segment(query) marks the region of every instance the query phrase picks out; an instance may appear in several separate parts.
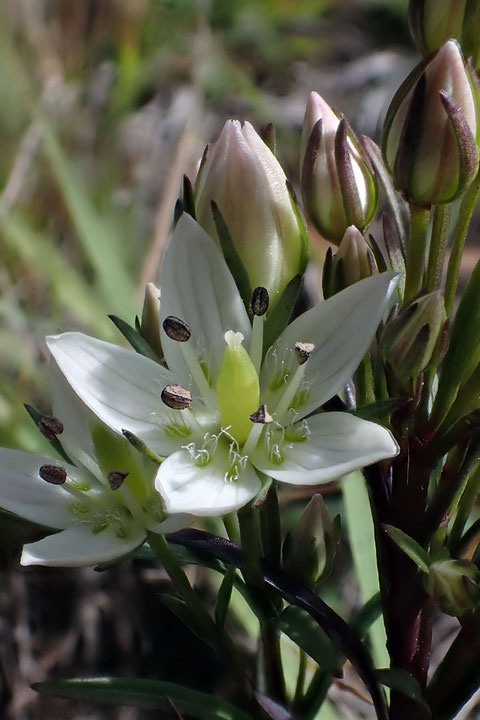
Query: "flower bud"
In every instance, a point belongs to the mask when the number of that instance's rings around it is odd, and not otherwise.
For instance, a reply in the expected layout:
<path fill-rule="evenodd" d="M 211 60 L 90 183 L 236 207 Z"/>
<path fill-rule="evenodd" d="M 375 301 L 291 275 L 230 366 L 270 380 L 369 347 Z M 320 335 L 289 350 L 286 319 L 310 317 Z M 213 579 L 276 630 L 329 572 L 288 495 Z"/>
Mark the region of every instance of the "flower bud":
<path fill-rule="evenodd" d="M 288 533 L 283 546 L 283 554 L 284 568 L 288 573 L 309 586 L 313 586 L 320 577 L 326 577 L 330 573 L 336 552 L 337 539 L 337 531 L 330 517 L 322 495 L 315 494 L 306 507 L 297 525 Z"/>
<path fill-rule="evenodd" d="M 447 551 L 443 551 L 430 565 L 428 574 L 425 579 L 425 588 L 428 594 L 435 598 L 438 602 L 442 611 L 449 615 L 459 617 L 469 610 L 475 610 L 480 604 L 480 573 L 475 565 L 470 561 L 451 559 Z"/>
<path fill-rule="evenodd" d="M 212 237 L 218 240 L 218 235 L 212 212 L 212 201 L 216 203 L 229 231 L 236 250 L 248 273 L 251 289 L 260 286 L 267 288 L 270 298 L 270 308 L 274 305 L 285 287 L 294 276 L 304 271 L 308 254 L 306 230 L 292 201 L 283 170 L 273 154 L 248 122 L 242 123 L 236 120 L 229 120 L 225 124 L 218 140 L 208 153 L 197 179 L 195 187 L 196 219 Z"/>
<path fill-rule="evenodd" d="M 304 121 L 300 152 L 301 162 L 300 168 L 304 206 L 309 218 L 323 237 L 338 245 L 341 241 L 346 230 L 351 225 L 355 225 L 362 233 L 374 217 L 378 203 L 377 184 L 372 170 L 358 140 L 345 119 L 341 119 L 316 92 L 312 92 L 307 103 Z"/>
<path fill-rule="evenodd" d="M 478 169 L 478 152 L 476 143 L 479 131 L 479 102 L 478 89 L 471 69 L 465 65 L 459 46 L 454 40 L 450 40 L 412 72 L 398 90 L 388 110 L 384 128 L 382 149 L 385 162 L 393 178 L 395 187 L 403 193 L 408 201 L 421 205 L 426 205 L 451 202 L 462 194 L 470 185 Z"/>
<path fill-rule="evenodd" d="M 160 335 L 160 290 L 152 283 L 147 283 L 145 290 L 144 301 L 140 325 L 140 333 L 159 357 L 162 358 L 163 354 Z"/>
<path fill-rule="evenodd" d="M 323 292 L 325 299 L 329 297 L 364 278 L 369 277 L 377 271 L 375 260 L 371 251 L 363 236 L 356 227 L 350 226 L 346 231 L 336 254 L 332 255 L 330 250 L 324 263 L 323 284 Z"/>
<path fill-rule="evenodd" d="M 388 321 L 382 336 L 382 345 L 385 358 L 392 368 L 397 378 L 402 379 L 415 378 L 437 360 L 437 351 L 441 344 L 442 330 L 446 319 L 446 315 L 442 293 L 438 291 L 413 300 Z"/>
<path fill-rule="evenodd" d="M 410 0 L 409 19 L 412 35 L 421 53 L 425 55 L 439 48 L 451 38 L 457 39 L 461 46 L 465 57 L 470 58 L 477 69 L 480 50 L 480 34 L 478 30 L 480 25 L 480 2 L 476 0 Z"/>

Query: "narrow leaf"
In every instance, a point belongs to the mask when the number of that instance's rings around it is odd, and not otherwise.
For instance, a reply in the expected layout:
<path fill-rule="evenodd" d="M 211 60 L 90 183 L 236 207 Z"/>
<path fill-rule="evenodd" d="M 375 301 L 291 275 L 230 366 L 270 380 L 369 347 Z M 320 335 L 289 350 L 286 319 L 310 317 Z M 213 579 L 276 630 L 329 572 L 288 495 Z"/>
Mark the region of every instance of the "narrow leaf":
<path fill-rule="evenodd" d="M 396 545 L 416 564 L 421 571 L 428 574 L 429 570 L 430 560 L 425 550 L 412 538 L 398 528 L 385 524 L 383 528 Z"/>
<path fill-rule="evenodd" d="M 155 709 L 171 712 L 173 702 L 177 710 L 199 720 L 253 720 L 246 713 L 220 698 L 190 689 L 181 685 L 154 680 L 126 678 L 104 677 L 106 678 L 51 680 L 33 685 L 33 689 L 42 694 L 75 700 L 119 706 L 124 705 L 146 709 Z"/>
<path fill-rule="evenodd" d="M 148 342 L 142 336 L 139 332 L 125 321 L 115 315 L 108 315 L 109 318 L 129 343 L 136 352 L 157 362 L 161 361 Z"/>
<path fill-rule="evenodd" d="M 301 287 L 302 279 L 302 275 L 296 275 L 286 286 L 280 298 L 267 318 L 264 327 L 264 352 L 273 345 L 275 341 L 287 325 L 291 316 Z"/>
<path fill-rule="evenodd" d="M 60 441 L 55 437 L 47 438 L 47 439 L 52 447 L 58 454 L 61 457 L 68 463 L 73 464 L 72 461 L 64 450 Z M 30 405 L 24 404 L 26 410 L 30 416 L 37 427 L 38 428 L 42 419 L 44 415 Z"/>
<path fill-rule="evenodd" d="M 322 668 L 337 676 L 341 671 L 342 663 L 338 651 L 333 645 L 324 632 L 307 612 L 291 605 L 283 611 L 276 621 L 280 629 L 303 650 Z"/>
<path fill-rule="evenodd" d="M 202 641 L 209 645 L 214 645 L 214 638 L 211 637 L 208 629 L 199 623 L 191 611 L 190 607 L 181 599 L 174 596 L 164 594 L 159 597 L 161 601 L 184 625 L 190 629 L 192 633 Z"/>
<path fill-rule="evenodd" d="M 225 574 L 218 592 L 217 599 L 215 605 L 215 618 L 217 625 L 222 633 L 223 633 L 231 597 L 233 587 L 235 578 L 236 570 L 235 566 L 230 566 Z"/>

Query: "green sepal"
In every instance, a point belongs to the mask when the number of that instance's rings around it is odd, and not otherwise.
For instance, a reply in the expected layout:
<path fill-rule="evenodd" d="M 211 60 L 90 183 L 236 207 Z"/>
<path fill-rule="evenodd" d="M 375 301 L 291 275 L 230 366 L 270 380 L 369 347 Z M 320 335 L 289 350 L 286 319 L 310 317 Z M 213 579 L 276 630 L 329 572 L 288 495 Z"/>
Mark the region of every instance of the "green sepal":
<path fill-rule="evenodd" d="M 236 249 L 229 231 L 224 219 L 216 203 L 212 201 L 211 205 L 214 220 L 221 248 L 229 269 L 234 279 L 248 313 L 251 299 L 252 291 L 248 274 L 246 269 Z"/>
<path fill-rule="evenodd" d="M 399 273 L 399 280 L 396 287 L 396 292 L 400 303 L 404 297 L 406 269 L 404 257 L 395 235 L 394 223 L 390 216 L 384 213 L 382 217 L 384 240 L 391 268 L 395 272 Z"/>
<path fill-rule="evenodd" d="M 388 524 L 381 525 L 392 541 L 413 561 L 422 572 L 427 574 L 429 573 L 430 559 L 426 552 L 416 541 L 401 530 Z"/>
<path fill-rule="evenodd" d="M 276 623 L 280 630 L 292 640 L 316 662 L 323 669 L 334 675 L 340 674 L 343 662 L 343 657 L 314 620 L 306 611 L 294 606 L 290 606 L 285 609 L 277 619 Z"/>
<path fill-rule="evenodd" d="M 234 584 L 236 572 L 236 568 L 232 564 L 227 570 L 219 588 L 214 611 L 216 623 L 220 631 L 223 633 L 228 612 L 232 591 Z"/>
<path fill-rule="evenodd" d="M 146 679 L 105 677 L 107 678 L 51 680 L 33 685 L 33 689 L 42 694 L 73 700 L 118 706 L 123 705 L 147 709 L 155 709 L 171 713 L 173 709 L 172 704 L 178 711 L 198 720 L 252 720 L 251 716 L 220 698 L 201 692 L 190 689 L 178 684 Z"/>
<path fill-rule="evenodd" d="M 280 298 L 269 315 L 266 319 L 264 327 L 264 338 L 263 349 L 264 353 L 271 347 L 287 325 L 291 316 L 301 287 L 302 279 L 302 275 L 295 275 L 285 288 Z"/>
<path fill-rule="evenodd" d="M 60 457 L 68 463 L 73 464 L 73 462 L 63 448 L 61 443 L 56 437 L 51 439 L 46 438 L 51 446 Z M 23 404 L 26 410 L 30 416 L 38 429 L 40 422 L 45 415 L 34 408 L 34 407 L 28 404 Z"/>
<path fill-rule="evenodd" d="M 301 243 L 301 253 L 298 266 L 298 274 L 303 275 L 306 269 L 311 254 L 310 239 L 307 225 L 302 211 L 296 197 L 295 192 L 291 184 L 287 179 L 286 183 L 286 187 L 290 197 L 293 212 L 294 212 L 300 233 Z"/>
<path fill-rule="evenodd" d="M 136 329 L 120 318 L 114 315 L 108 315 L 109 318 L 129 343 L 136 352 L 156 362 L 161 364 L 161 360 L 154 351 L 149 344 Z"/>

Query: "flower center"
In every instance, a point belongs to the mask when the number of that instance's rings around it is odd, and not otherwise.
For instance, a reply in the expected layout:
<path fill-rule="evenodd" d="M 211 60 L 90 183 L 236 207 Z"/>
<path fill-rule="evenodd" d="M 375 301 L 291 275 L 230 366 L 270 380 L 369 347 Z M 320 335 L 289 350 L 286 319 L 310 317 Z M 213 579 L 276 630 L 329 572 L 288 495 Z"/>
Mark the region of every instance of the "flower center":
<path fill-rule="evenodd" d="M 232 435 L 240 445 L 244 444 L 253 426 L 249 416 L 258 410 L 260 399 L 260 391 L 258 373 L 249 355 L 243 346 L 243 334 L 229 330 L 225 334 L 225 340 L 227 345 L 217 382 L 217 400 L 220 411 L 222 427 L 229 427 Z"/>

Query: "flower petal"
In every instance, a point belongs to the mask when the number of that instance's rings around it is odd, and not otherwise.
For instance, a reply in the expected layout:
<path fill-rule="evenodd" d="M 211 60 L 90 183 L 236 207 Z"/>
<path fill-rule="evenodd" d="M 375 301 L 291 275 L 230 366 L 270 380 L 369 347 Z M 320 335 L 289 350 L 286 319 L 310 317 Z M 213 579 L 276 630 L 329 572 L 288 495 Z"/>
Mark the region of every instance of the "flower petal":
<path fill-rule="evenodd" d="M 162 455 L 175 451 L 198 426 L 191 413 L 171 409 L 164 405 L 160 396 L 164 387 L 174 383 L 174 376 L 159 364 L 136 353 L 79 333 L 67 333 L 47 338 L 47 344 L 61 371 L 75 392 L 100 420 L 117 432 L 127 429 L 140 437 L 156 452 Z"/>
<path fill-rule="evenodd" d="M 221 365 L 225 348 L 224 333 L 229 330 L 242 332 L 247 346 L 251 330 L 249 319 L 232 276 L 221 252 L 212 238 L 188 215 L 184 214 L 178 222 L 166 254 L 162 275 L 161 290 L 161 324 L 168 315 L 178 317 L 187 323 L 192 333 L 191 341 L 195 354 L 205 361 L 210 373 L 209 382 L 213 386 Z M 162 345 L 168 365 L 176 374 L 177 382 L 185 383 L 190 376 L 179 343 L 168 338 L 162 328 Z"/>
<path fill-rule="evenodd" d="M 89 566 L 110 561 L 128 554 L 145 541 L 146 533 L 140 526 L 134 530 L 129 526 L 130 532 L 127 538 L 121 538 L 107 529 L 96 533 L 91 532 L 87 526 L 75 526 L 56 534 L 51 535 L 39 541 L 24 546 L 20 563 L 24 565 L 41 565 L 61 567 L 76 567 Z"/>
<path fill-rule="evenodd" d="M 271 462 L 265 453 L 264 445 L 259 445 L 251 459 L 256 468 L 275 479 L 287 483 L 301 485 L 312 485 L 331 481 L 355 470 L 380 460 L 393 457 L 398 454 L 398 445 L 388 430 L 377 424 L 356 417 L 347 413 L 328 412 L 308 418 L 307 424 L 310 433 L 305 440 L 298 442 L 290 442 L 287 435 L 283 448 L 284 460 L 280 463 Z"/>
<path fill-rule="evenodd" d="M 75 473 L 75 478 L 79 474 L 77 469 L 64 463 L 45 456 L 12 449 L 0 448 L 0 507 L 38 524 L 48 527 L 61 529 L 68 526 L 72 518 L 70 510 L 73 500 L 60 486 L 49 484 L 39 476 L 38 472 L 41 465 L 60 465 L 68 471 Z"/>
<path fill-rule="evenodd" d="M 285 387 L 284 383 L 278 381 L 286 372 L 293 373 L 297 366 L 293 353 L 296 342 L 313 343 L 316 349 L 305 364 L 305 391 L 301 405 L 294 405 L 300 419 L 315 410 L 339 391 L 353 374 L 372 341 L 378 326 L 389 304 L 389 300 L 397 281 L 394 273 L 383 273 L 361 280 L 301 315 L 286 328 L 268 353 L 262 369 L 261 380 L 264 401 L 268 406 L 270 413 L 274 412 Z"/>
<path fill-rule="evenodd" d="M 159 469 L 156 480 L 156 487 L 164 499 L 167 513 L 187 512 L 199 516 L 212 516 L 221 515 L 239 509 L 255 496 L 262 485 L 253 467 L 249 464 L 242 470 L 237 480 L 226 479 L 226 474 L 230 467 L 228 451 L 218 447 L 211 462 L 203 466 L 196 465 L 188 451 L 184 449 L 172 455 L 163 462 Z"/>
<path fill-rule="evenodd" d="M 79 449 L 92 458 L 95 454 L 94 448 L 89 428 L 89 421 L 96 419 L 94 415 L 75 393 L 53 359 L 49 364 L 50 385 L 52 400 L 52 414 L 62 422 L 64 430 L 58 438 L 66 452 L 72 460 L 77 463 Z"/>

